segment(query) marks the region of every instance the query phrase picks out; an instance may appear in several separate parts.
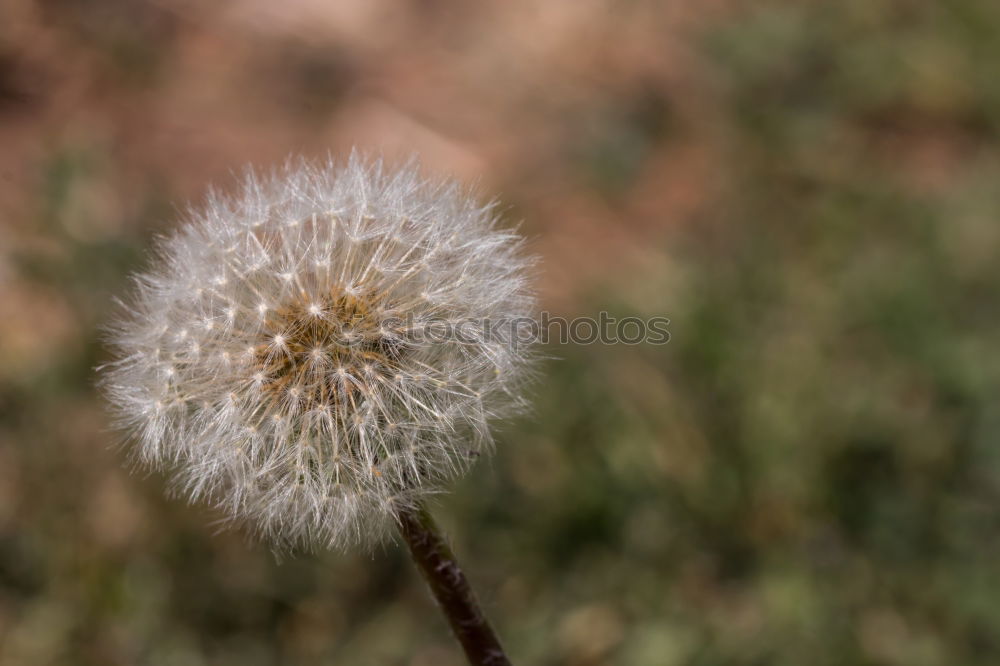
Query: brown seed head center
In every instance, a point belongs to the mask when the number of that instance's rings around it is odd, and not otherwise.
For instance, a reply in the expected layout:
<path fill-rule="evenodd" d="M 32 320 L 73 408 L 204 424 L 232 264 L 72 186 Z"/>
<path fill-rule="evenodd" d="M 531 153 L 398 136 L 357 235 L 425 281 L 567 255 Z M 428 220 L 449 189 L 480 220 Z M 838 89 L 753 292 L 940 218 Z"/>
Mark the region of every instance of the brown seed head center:
<path fill-rule="evenodd" d="M 397 336 L 386 324 L 393 315 L 382 298 L 373 294 L 353 294 L 335 289 L 318 300 L 303 296 L 289 301 L 268 313 L 261 328 L 262 340 L 255 348 L 254 360 L 255 370 L 262 378 L 262 390 L 273 398 L 306 409 L 328 407 L 341 417 L 351 413 L 358 414 L 357 407 L 374 386 L 397 373 L 402 349 Z"/>

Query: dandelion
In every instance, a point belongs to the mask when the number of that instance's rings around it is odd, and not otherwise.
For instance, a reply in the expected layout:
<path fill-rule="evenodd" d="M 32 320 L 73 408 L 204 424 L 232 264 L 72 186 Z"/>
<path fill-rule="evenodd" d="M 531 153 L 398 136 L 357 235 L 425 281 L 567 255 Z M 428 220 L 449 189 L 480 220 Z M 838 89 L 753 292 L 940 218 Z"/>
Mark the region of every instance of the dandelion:
<path fill-rule="evenodd" d="M 531 361 L 530 347 L 512 339 L 510 323 L 531 316 L 534 305 L 521 238 L 498 227 L 493 205 L 481 205 L 453 183 L 423 181 L 413 164 L 394 172 L 353 155 L 345 165 L 295 163 L 266 178 L 249 173 L 235 197 L 214 195 L 176 233 L 162 241 L 150 271 L 135 278 L 135 290 L 109 335 L 118 358 L 105 368 L 104 387 L 121 425 L 134 435 L 134 455 L 141 465 L 165 471 L 188 499 L 210 501 L 232 522 L 244 524 L 278 549 L 365 546 L 381 542 L 398 525 L 424 571 L 432 585 L 455 564 L 422 504 L 491 447 L 490 423 L 523 407 L 520 391 Z M 450 574 L 459 583 L 434 590 L 455 629 L 476 624 L 462 612 L 481 618 L 458 568 Z M 480 649 L 480 657 L 503 660 L 497 644 Z"/>

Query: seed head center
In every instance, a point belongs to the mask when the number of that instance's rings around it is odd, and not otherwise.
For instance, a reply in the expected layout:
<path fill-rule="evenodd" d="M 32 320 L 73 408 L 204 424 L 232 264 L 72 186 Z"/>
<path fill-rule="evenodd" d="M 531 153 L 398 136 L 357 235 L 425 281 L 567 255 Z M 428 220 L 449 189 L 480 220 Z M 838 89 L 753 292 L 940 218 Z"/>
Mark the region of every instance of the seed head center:
<path fill-rule="evenodd" d="M 387 316 L 383 299 L 373 294 L 335 289 L 322 298 L 294 298 L 269 310 L 261 329 L 261 342 L 256 346 L 253 361 L 256 373 L 263 376 L 262 389 L 274 399 L 293 403 L 305 409 L 329 407 L 341 417 L 357 413 L 360 402 L 375 382 L 398 373 L 401 349 L 390 336 L 385 323 Z"/>

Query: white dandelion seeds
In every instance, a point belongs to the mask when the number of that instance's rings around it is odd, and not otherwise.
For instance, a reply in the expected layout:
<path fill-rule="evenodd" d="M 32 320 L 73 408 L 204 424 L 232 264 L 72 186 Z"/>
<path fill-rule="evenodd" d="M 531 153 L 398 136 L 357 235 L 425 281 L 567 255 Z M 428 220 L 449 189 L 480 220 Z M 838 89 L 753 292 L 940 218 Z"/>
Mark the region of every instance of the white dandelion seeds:
<path fill-rule="evenodd" d="M 118 359 L 105 367 L 104 387 L 121 423 L 136 439 L 135 455 L 144 466 L 168 470 L 178 488 L 192 500 L 208 500 L 232 521 L 246 524 L 279 548 L 370 545 L 383 539 L 398 507 L 413 507 L 464 470 L 477 455 L 491 447 L 490 422 L 521 407 L 519 392 L 532 357 L 529 346 L 510 340 L 504 323 L 531 316 L 535 307 L 521 238 L 499 228 L 493 206 L 478 203 L 455 184 L 423 181 L 413 164 L 393 173 L 353 155 L 345 165 L 296 163 L 266 178 L 248 174 L 235 197 L 210 195 L 208 203 L 162 244 L 149 271 L 135 278 L 135 293 L 109 334 Z"/>

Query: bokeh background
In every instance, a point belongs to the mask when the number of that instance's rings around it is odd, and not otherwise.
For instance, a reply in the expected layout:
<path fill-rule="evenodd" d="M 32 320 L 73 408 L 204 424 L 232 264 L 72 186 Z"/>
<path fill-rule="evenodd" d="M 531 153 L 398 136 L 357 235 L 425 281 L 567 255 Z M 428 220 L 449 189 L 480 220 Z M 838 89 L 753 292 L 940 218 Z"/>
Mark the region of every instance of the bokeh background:
<path fill-rule="evenodd" d="M 218 532 L 211 510 L 163 498 L 164 478 L 128 472 L 94 387 L 94 367 L 107 358 L 97 331 L 155 234 L 171 230 L 187 201 L 201 198 L 209 182 L 228 187 L 243 164 L 275 165 L 291 154 L 342 154 L 354 144 L 394 159 L 418 152 L 428 172 L 446 172 L 498 196 L 544 258 L 542 305 L 556 315 L 668 316 L 673 340 L 666 346 L 552 346 L 537 386 L 535 414 L 502 427 L 497 450 L 435 507 L 517 664 L 975 665 L 1000 663 L 1000 4 L 993 0 L 709 0 L 389 1 L 4 0 L 0 5 L 0 666 L 125 665 L 461 664 L 461 656 L 402 548 L 279 559 L 238 532 Z"/>

